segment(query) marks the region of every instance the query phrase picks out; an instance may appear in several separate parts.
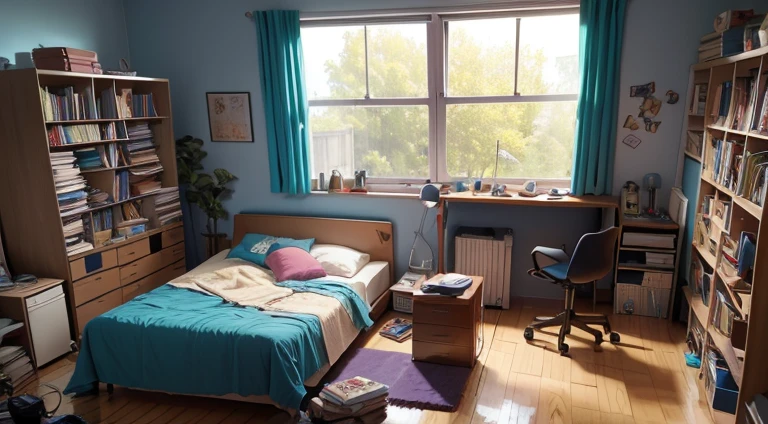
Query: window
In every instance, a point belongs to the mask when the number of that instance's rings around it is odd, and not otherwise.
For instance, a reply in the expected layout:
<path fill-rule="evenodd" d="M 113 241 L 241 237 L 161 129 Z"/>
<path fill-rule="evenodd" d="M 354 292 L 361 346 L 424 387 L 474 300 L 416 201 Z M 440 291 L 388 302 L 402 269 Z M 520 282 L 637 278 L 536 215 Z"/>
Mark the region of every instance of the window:
<path fill-rule="evenodd" d="M 427 179 L 442 181 L 492 176 L 496 160 L 496 140 L 500 142 L 498 177 L 509 182 L 528 179 L 552 179 L 563 184 L 570 178 L 578 85 L 578 55 L 579 17 L 576 9 L 561 9 L 557 12 L 465 14 L 409 16 L 398 22 L 364 21 L 304 22 L 302 28 L 306 78 L 310 109 L 311 159 L 313 175 L 338 168 L 347 179 L 358 169 L 366 169 L 373 181 L 415 182 Z"/>

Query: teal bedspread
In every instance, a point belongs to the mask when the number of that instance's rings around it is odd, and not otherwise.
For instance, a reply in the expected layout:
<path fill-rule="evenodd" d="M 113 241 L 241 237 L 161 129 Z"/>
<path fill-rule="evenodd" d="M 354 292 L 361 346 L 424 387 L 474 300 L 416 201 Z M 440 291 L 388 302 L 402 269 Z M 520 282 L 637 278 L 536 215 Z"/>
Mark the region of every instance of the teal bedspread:
<path fill-rule="evenodd" d="M 319 319 L 311 315 L 262 312 L 256 308 L 239 306 L 223 302 L 221 298 L 165 285 L 91 320 L 85 327 L 75 371 L 64 393 L 80 393 L 93 389 L 99 382 L 134 388 L 196 395 L 267 395 L 284 408 L 298 409 L 306 392 L 303 382 L 328 362 Z M 310 291 L 338 298 L 360 330 L 373 324 L 368 317 L 368 306 L 350 286 L 339 283 L 287 282 L 282 284 L 297 291 Z"/>

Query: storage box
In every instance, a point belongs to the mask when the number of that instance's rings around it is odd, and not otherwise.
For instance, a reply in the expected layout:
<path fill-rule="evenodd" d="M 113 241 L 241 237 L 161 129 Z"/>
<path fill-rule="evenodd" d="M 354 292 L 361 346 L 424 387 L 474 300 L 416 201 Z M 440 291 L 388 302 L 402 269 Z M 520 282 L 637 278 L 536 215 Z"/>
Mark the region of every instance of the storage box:
<path fill-rule="evenodd" d="M 393 308 L 395 311 L 407 313 L 412 313 L 413 309 L 413 293 L 418 290 L 426 279 L 424 275 L 420 275 L 411 273 L 407 273 L 389 289 L 392 293 L 393 304 Z"/>
<path fill-rule="evenodd" d="M 712 408 L 732 414 L 735 414 L 738 400 L 738 393 L 739 389 L 734 380 L 729 370 L 726 368 L 719 367 L 708 358 L 705 371 L 706 377 L 705 386 Z"/>

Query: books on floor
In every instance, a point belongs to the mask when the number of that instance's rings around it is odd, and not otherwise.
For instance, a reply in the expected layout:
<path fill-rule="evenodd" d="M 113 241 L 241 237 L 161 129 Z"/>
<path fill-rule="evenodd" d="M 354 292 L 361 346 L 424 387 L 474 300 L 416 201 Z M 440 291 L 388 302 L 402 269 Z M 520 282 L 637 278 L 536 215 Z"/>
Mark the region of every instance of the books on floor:
<path fill-rule="evenodd" d="M 381 336 L 400 342 L 411 338 L 412 334 L 412 328 L 413 326 L 412 321 L 402 318 L 393 318 L 387 322 L 379 332 Z"/>
<path fill-rule="evenodd" d="M 326 385 L 321 391 L 318 397 L 311 399 L 307 412 L 313 422 L 354 423 L 377 424 L 386 420 L 386 409 L 389 386 L 358 376 L 353 378 L 342 380 Z"/>
<path fill-rule="evenodd" d="M 34 367 L 29 356 L 23 347 L 19 346 L 2 346 L 0 349 L 0 370 L 10 378 L 14 387 L 21 387 L 35 375 Z"/>

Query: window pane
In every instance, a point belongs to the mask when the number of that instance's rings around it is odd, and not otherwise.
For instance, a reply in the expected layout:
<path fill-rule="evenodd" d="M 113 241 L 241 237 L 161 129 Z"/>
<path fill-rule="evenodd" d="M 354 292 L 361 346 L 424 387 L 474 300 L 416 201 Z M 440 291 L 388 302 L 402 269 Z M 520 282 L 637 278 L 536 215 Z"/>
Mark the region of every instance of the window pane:
<path fill-rule="evenodd" d="M 448 63 L 448 96 L 514 95 L 515 40 L 516 26 L 516 18 L 502 18 L 459 21 L 449 21 L 448 26 Z"/>
<path fill-rule="evenodd" d="M 447 105 L 447 170 L 452 177 L 492 177 L 495 163 L 496 140 L 500 140 L 500 148 L 505 151 L 499 154 L 498 176 L 502 178 L 570 178 L 571 174 L 576 102 L 550 102 L 546 103 L 517 103 L 495 104 Z"/>
<path fill-rule="evenodd" d="M 579 14 L 566 15 L 521 18 L 520 47 L 518 84 L 518 91 L 523 95 L 550 94 L 578 94 Z"/>
<path fill-rule="evenodd" d="M 370 177 L 429 178 L 428 156 L 429 119 L 427 106 L 409 106 L 405 107 L 310 107 L 310 120 L 312 163 L 312 174 L 317 175 L 323 171 L 328 177 L 333 169 L 338 169 L 345 178 L 353 178 L 355 170 L 365 169 Z"/>
<path fill-rule="evenodd" d="M 368 34 L 369 87 L 371 96 L 380 98 L 387 97 L 428 97 L 427 75 L 426 23 L 414 24 L 378 25 L 367 27 Z"/>
<path fill-rule="evenodd" d="M 309 99 L 329 99 L 362 98 L 366 95 L 365 84 L 365 53 L 364 26 L 341 26 L 339 27 L 309 28 L 302 28 L 301 33 L 304 55 L 305 75 Z"/>

